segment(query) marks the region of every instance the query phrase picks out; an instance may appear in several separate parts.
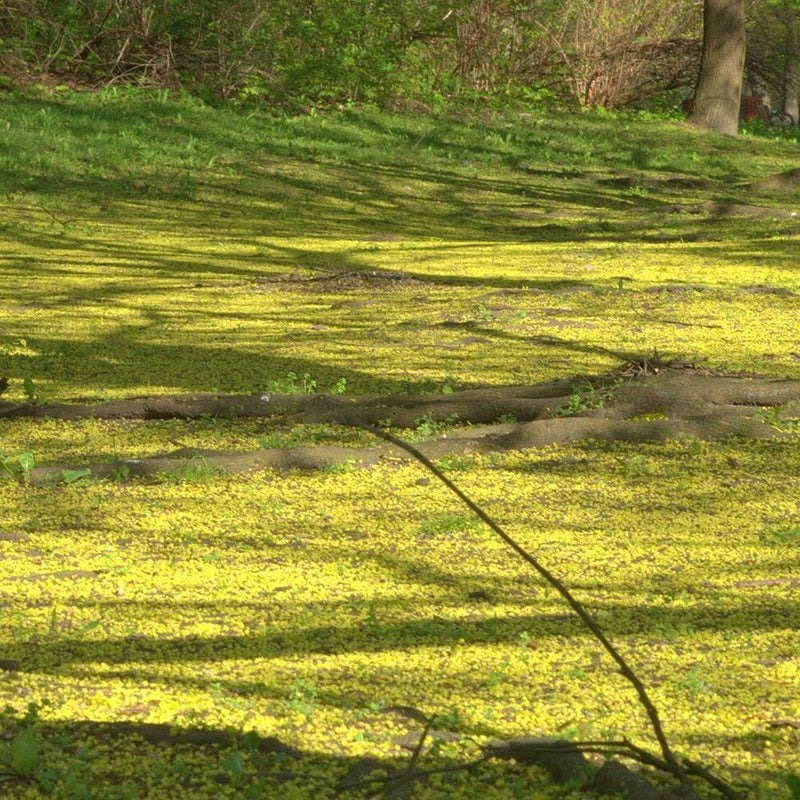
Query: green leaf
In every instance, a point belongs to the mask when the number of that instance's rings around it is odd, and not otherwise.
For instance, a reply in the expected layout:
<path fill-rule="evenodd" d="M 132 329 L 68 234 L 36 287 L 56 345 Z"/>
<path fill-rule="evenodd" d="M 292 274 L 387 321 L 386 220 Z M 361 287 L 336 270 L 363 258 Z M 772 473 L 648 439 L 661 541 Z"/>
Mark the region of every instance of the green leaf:
<path fill-rule="evenodd" d="M 786 776 L 786 783 L 794 800 L 800 800 L 800 777 L 796 774 L 790 774 Z"/>
<path fill-rule="evenodd" d="M 36 397 L 36 393 L 34 383 L 30 376 L 26 376 L 23 381 L 23 386 L 24 392 L 29 401 L 33 401 Z"/>
<path fill-rule="evenodd" d="M 11 767 L 19 776 L 28 777 L 32 776 L 39 764 L 39 744 L 33 729 L 27 729 L 19 733 L 11 742 Z"/>
<path fill-rule="evenodd" d="M 228 754 L 222 761 L 220 766 L 228 775 L 231 781 L 234 785 L 238 785 L 242 780 L 244 773 L 244 763 L 242 757 L 238 752 L 235 751 Z"/>
<path fill-rule="evenodd" d="M 89 622 L 77 629 L 76 635 L 81 635 L 90 631 L 94 629 L 99 626 L 101 621 L 98 619 L 89 621 Z"/>
<path fill-rule="evenodd" d="M 23 451 L 18 457 L 18 462 L 23 474 L 27 477 L 35 464 L 35 455 L 30 451 Z"/>
<path fill-rule="evenodd" d="M 91 470 L 87 468 L 83 468 L 81 469 L 69 469 L 61 470 L 60 476 L 64 483 L 71 484 L 83 478 L 89 477 L 91 474 Z"/>

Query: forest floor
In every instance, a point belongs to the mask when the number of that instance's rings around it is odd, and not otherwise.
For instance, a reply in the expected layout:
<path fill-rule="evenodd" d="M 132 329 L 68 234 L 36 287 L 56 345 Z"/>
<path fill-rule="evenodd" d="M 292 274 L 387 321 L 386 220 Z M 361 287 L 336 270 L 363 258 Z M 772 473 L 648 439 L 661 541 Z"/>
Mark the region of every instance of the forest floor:
<path fill-rule="evenodd" d="M 0 110 L 0 470 L 0 708 L 0 781 L 10 797 L 368 797 L 382 787 L 364 778 L 412 766 L 443 770 L 385 790 L 385 797 L 450 798 L 593 798 L 583 778 L 559 783 L 540 766 L 488 759 L 469 772 L 452 768 L 481 756 L 490 742 L 530 736 L 632 741 L 658 753 L 653 732 L 632 688 L 558 596 L 421 466 L 353 423 L 365 422 L 412 442 L 575 592 L 646 683 L 675 751 L 761 799 L 790 798 L 800 767 L 800 333 L 800 184 L 796 141 L 747 136 L 727 140 L 674 122 L 632 116 L 549 114 L 464 120 L 357 111 L 289 119 L 220 109 L 162 93 L 109 90 L 90 95 L 7 96 Z"/>

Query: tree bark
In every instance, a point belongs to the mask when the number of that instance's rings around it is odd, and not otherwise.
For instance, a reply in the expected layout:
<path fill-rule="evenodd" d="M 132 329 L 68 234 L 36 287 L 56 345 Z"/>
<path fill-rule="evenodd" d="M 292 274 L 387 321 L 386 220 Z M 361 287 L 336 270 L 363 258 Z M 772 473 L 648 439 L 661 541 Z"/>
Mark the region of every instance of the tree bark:
<path fill-rule="evenodd" d="M 790 6 L 787 10 L 787 31 L 785 55 L 785 63 L 783 93 L 783 111 L 791 116 L 795 124 L 800 124 L 800 29 L 798 25 L 796 9 Z"/>
<path fill-rule="evenodd" d="M 694 125 L 728 135 L 737 135 L 738 129 L 742 82 L 746 46 L 744 0 L 704 0 L 704 25 L 702 58 L 693 107 L 688 119 Z"/>

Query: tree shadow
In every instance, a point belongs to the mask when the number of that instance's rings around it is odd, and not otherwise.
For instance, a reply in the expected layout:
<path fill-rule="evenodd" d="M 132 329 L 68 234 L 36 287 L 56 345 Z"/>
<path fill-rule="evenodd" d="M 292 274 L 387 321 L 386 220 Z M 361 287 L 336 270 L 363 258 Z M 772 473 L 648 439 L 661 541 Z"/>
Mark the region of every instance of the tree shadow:
<path fill-rule="evenodd" d="M 441 616 L 442 602 L 432 603 L 430 610 L 400 598 L 376 604 L 378 621 L 323 624 L 304 624 L 320 612 L 352 618 L 352 602 L 293 603 L 291 613 L 299 622 L 292 630 L 270 630 L 269 619 L 277 600 L 260 602 L 216 601 L 136 601 L 132 600 L 72 601 L 75 608 L 88 607 L 116 616 L 123 614 L 133 620 L 173 613 L 183 618 L 224 618 L 240 611 L 262 620 L 257 633 L 213 636 L 131 636 L 100 639 L 77 638 L 59 634 L 54 640 L 38 639 L 34 645 L 22 642 L 9 644 L 4 650 L 19 672 L 69 673 L 73 665 L 101 661 L 108 664 L 177 664 L 239 659 L 281 658 L 319 654 L 378 653 L 393 649 L 401 643 L 413 643 L 412 647 L 447 648 L 462 645 L 516 643 L 523 632 L 538 641 L 591 637 L 579 619 L 568 610 L 536 613 L 537 600 L 506 599 L 497 593 L 504 605 L 521 606 L 519 613 L 465 620 L 449 620 Z M 634 602 L 587 600 L 598 625 L 614 638 L 664 639 L 663 631 L 724 632 L 791 631 L 800 609 L 800 601 L 788 595 L 770 598 L 769 604 L 755 605 L 744 595 L 728 597 L 714 597 L 694 603 L 691 607 L 666 606 L 648 600 L 648 591 Z M 445 608 L 462 608 L 464 600 L 445 602 Z M 287 603 L 279 602 L 281 613 L 286 613 Z"/>
<path fill-rule="evenodd" d="M 45 356 L 4 355 L 0 373 L 43 380 L 59 374 L 87 374 L 92 391 L 154 382 L 193 389 L 253 390 L 252 373 L 263 363 L 265 373 L 307 372 L 323 383 L 345 377 L 352 389 L 400 390 L 402 382 L 315 362 L 253 353 L 239 343 L 153 344 L 175 321 L 174 313 L 159 314 L 143 305 L 180 286 L 201 292 L 229 282 L 231 292 L 255 290 L 261 277 L 298 273 L 316 275 L 370 270 L 373 250 L 381 260 L 389 236 L 392 256 L 413 247 L 403 264 L 407 275 L 433 289 L 450 286 L 546 292 L 585 287 L 604 290 L 609 286 L 579 280 L 505 275 L 500 266 L 476 277 L 456 265 L 473 252 L 489 262 L 493 246 L 548 247 L 658 245 L 665 235 L 674 258 L 697 254 L 697 246 L 720 262 L 738 266 L 762 258 L 789 277 L 795 265 L 795 243 L 786 238 L 765 239 L 787 223 L 750 222 L 679 212 L 691 176 L 665 178 L 648 192 L 595 175 L 593 165 L 575 162 L 579 150 L 549 153 L 549 160 L 571 162 L 557 169 L 544 159 L 537 131 L 517 131 L 505 146 L 475 127 L 465 139 L 463 122 L 439 119 L 420 132 L 419 124 L 369 114 L 347 115 L 327 122 L 271 120 L 257 137 L 254 123 L 240 119 L 241 130 L 214 124 L 204 110 L 148 101 L 96 103 L 89 109 L 44 99 L 15 101 L 24 112 L 47 110 L 51 126 L 77 147 L 101 127 L 119 138 L 124 169 L 104 155 L 29 163 L 11 158 L 1 184 L 9 193 L 3 233 L 13 246 L 2 262 L 5 304 L 28 304 L 34 311 L 67 311 L 74 307 L 111 307 L 148 316 L 148 321 L 77 341 L 55 335 L 30 338 Z M 200 168 L 179 154 L 187 136 L 225 164 Z M 347 346 L 362 344 L 364 335 L 345 310 L 334 330 Z M 478 172 L 441 159 L 463 147 L 465 156 L 506 167 Z M 147 161 L 152 141 L 171 152 L 175 169 L 157 169 Z M 642 161 L 641 143 L 632 139 L 618 161 L 632 166 Z M 211 320 L 242 316 L 218 304 L 203 312 Z M 730 192 L 729 181 L 710 182 L 701 195 Z M 391 290 L 370 293 L 391 309 Z M 418 143 L 432 146 L 434 156 L 415 157 Z M 274 314 L 276 324 L 289 326 L 298 316 Z M 596 352 L 591 346 L 563 343 L 557 346 Z M 345 247 L 327 248 L 325 240 L 346 240 Z M 537 344 L 556 347 L 555 340 L 541 336 Z"/>
<path fill-rule="evenodd" d="M 54 791 L 62 790 L 65 796 L 99 796 L 114 798 L 186 796 L 211 798 L 220 796 L 253 797 L 303 796 L 364 798 L 373 795 L 380 784 L 370 784 L 365 778 L 396 773 L 409 763 L 410 751 L 398 746 L 396 756 L 362 757 L 345 755 L 349 742 L 326 741 L 318 750 L 297 748 L 277 737 L 207 725 L 184 727 L 177 718 L 172 724 L 106 720 L 86 718 L 73 721 L 58 721 L 41 718 L 33 723 L 6 710 L 0 717 L 5 735 L 12 737 L 24 730 L 35 730 L 38 768 L 32 777 L 15 779 L 4 773 L 4 792 Z M 541 775 L 530 776 L 530 771 L 496 761 L 482 767 L 476 782 L 528 779 L 531 785 L 541 782 Z M 463 762 L 457 757 L 437 754 L 435 766 L 453 769 Z M 442 780 L 444 797 L 457 781 Z M 359 786 L 356 790 L 346 791 L 347 786 Z"/>

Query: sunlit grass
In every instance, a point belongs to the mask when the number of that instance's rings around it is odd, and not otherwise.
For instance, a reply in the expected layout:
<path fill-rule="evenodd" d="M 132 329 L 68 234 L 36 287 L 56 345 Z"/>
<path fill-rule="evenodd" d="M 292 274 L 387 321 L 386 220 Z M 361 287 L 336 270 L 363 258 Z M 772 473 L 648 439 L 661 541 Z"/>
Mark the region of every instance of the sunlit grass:
<path fill-rule="evenodd" d="M 725 140 L 662 121 L 571 115 L 474 123 L 354 111 L 327 118 L 246 118 L 187 99 L 107 93 L 62 99 L 9 97 L 1 112 L 0 375 L 11 379 L 3 400 L 90 401 L 164 392 L 259 392 L 291 382 L 318 390 L 367 393 L 526 383 L 607 372 L 636 356 L 658 355 L 723 370 L 800 377 L 797 191 L 762 195 L 741 184 L 797 165 L 793 144 L 755 139 Z M 51 730 L 43 759 L 67 777 L 108 797 L 159 797 L 328 796 L 358 756 L 406 760 L 414 726 L 381 710 L 398 704 L 445 716 L 461 741 L 438 744 L 434 764 L 475 756 L 475 741 L 520 735 L 625 736 L 654 746 L 634 696 L 560 601 L 416 466 L 391 462 L 374 469 L 284 475 L 188 473 L 152 483 L 81 481 L 55 489 L 0 483 L 2 702 L 18 717 L 32 701 Z M 798 717 L 797 544 L 800 456 L 796 442 L 704 444 L 691 440 L 656 446 L 585 445 L 447 463 L 457 482 L 573 588 L 650 685 L 676 749 L 754 787 L 758 800 L 787 797 L 783 776 L 799 769 L 796 729 L 769 724 Z M 124 422 L 0 420 L 0 451 L 34 453 L 38 465 L 139 458 L 184 447 L 238 450 L 320 443 L 365 445 L 366 434 L 314 425 L 287 430 L 266 422 L 211 417 L 193 421 Z M 245 752 L 241 774 L 232 767 L 231 748 L 148 744 L 131 736 L 115 746 L 74 724 L 125 720 L 275 735 L 306 754 L 301 767 Z M 422 798 L 584 797 L 582 790 L 556 789 L 536 770 L 503 766 L 468 776 L 441 776 L 419 791 Z M 696 207 L 707 200 L 771 207 L 773 216 L 714 216 Z M 363 270 L 391 273 L 354 286 L 339 277 Z M 14 784 L 12 797 L 41 797 L 41 785 Z"/>

